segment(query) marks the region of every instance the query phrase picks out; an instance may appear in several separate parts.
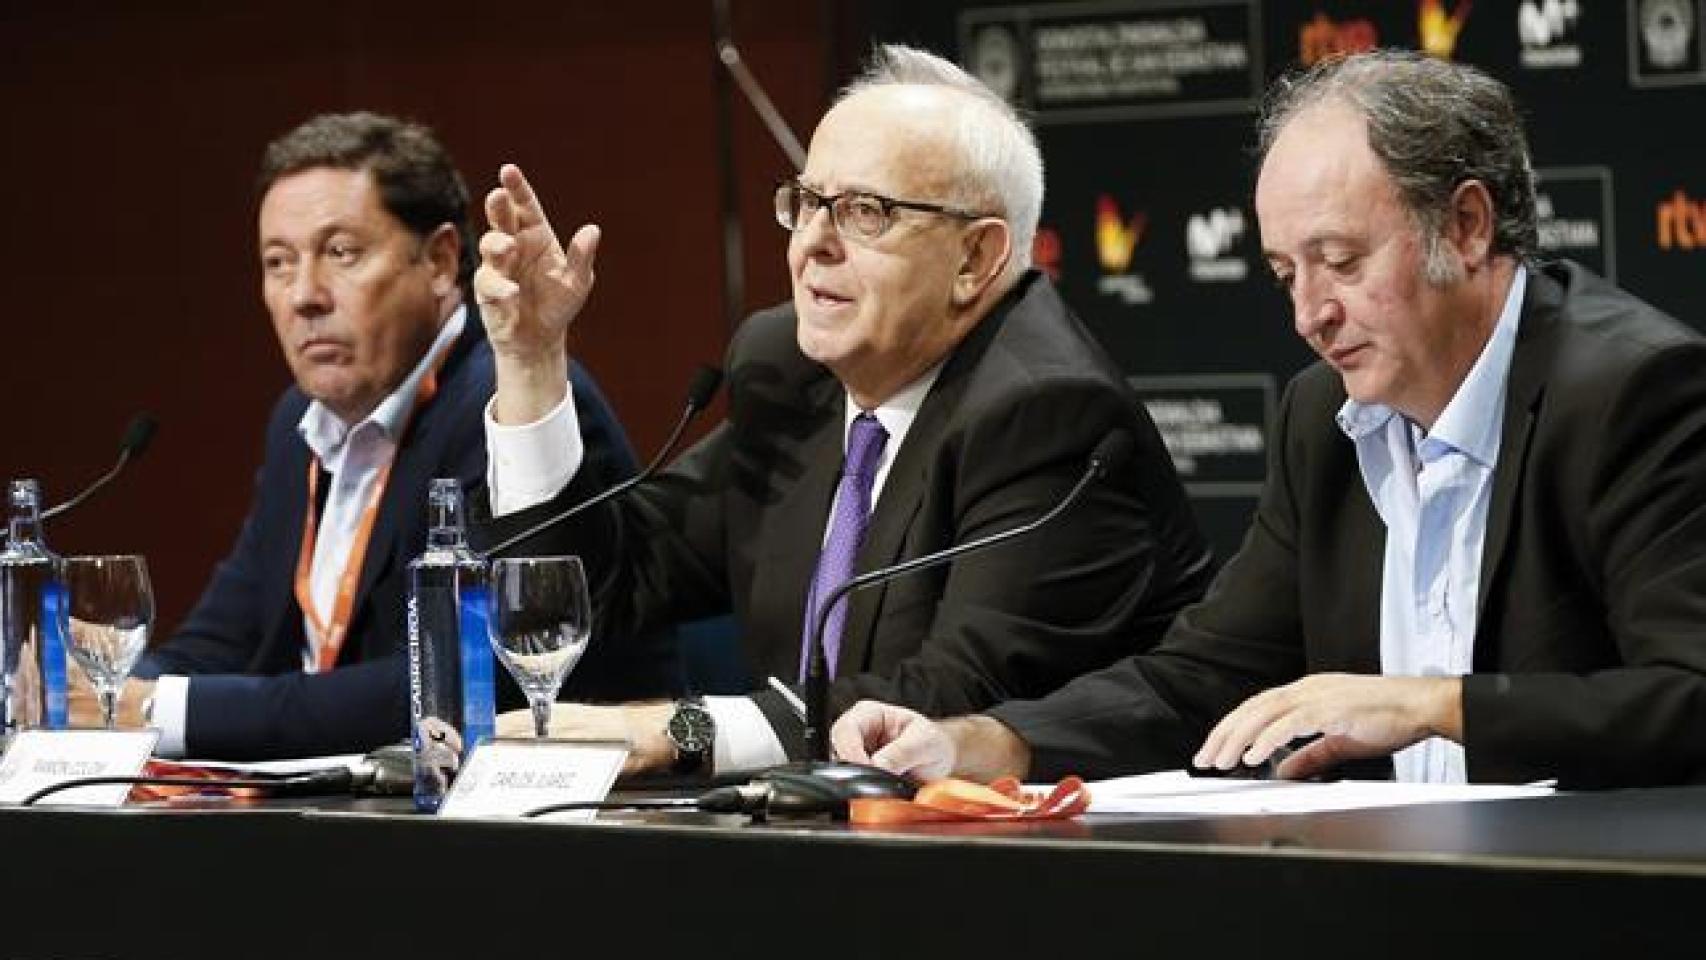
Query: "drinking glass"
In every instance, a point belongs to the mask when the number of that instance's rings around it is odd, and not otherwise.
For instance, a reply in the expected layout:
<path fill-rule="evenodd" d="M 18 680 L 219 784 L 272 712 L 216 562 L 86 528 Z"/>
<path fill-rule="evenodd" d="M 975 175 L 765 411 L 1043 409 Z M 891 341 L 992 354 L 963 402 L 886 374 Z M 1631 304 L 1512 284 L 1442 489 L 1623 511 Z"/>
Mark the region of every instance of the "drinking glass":
<path fill-rule="evenodd" d="M 105 729 L 115 729 L 117 700 L 124 683 L 145 647 L 156 610 L 145 559 L 141 555 L 72 556 L 64 561 L 64 580 L 69 599 L 65 634 L 67 651 L 87 676 L 98 695 Z"/>
<path fill-rule="evenodd" d="M 537 738 L 547 738 L 551 707 L 564 681 L 584 652 L 591 632 L 592 607 L 581 559 L 574 556 L 506 558 L 493 561 L 488 599 L 490 640 L 497 655 L 528 698 Z"/>

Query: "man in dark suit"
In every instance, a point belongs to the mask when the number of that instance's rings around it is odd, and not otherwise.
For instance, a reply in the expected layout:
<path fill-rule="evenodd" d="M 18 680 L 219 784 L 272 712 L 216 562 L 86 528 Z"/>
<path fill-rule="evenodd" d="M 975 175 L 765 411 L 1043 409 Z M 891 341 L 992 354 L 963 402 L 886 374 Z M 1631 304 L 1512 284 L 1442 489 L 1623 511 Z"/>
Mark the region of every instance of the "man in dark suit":
<path fill-rule="evenodd" d="M 294 382 L 273 408 L 250 512 L 234 546 L 184 624 L 143 660 L 122 699 L 129 722 L 160 726 L 163 752 L 234 758 L 359 751 L 407 737 L 408 728 L 405 608 L 408 563 L 425 547 L 427 487 L 433 477 L 454 477 L 466 488 L 483 479 L 482 412 L 493 391 L 492 357 L 478 313 L 463 295 L 474 266 L 465 188 L 449 156 L 423 126 L 362 113 L 316 117 L 269 145 L 261 169 L 258 226 L 264 297 Z M 658 695 L 676 688 L 665 646 L 642 658 L 590 655 L 575 676 L 580 689 L 597 696 Z M 572 380 L 587 432 L 588 471 L 612 483 L 635 469 L 625 440 L 591 379 L 576 369 Z"/>
<path fill-rule="evenodd" d="M 753 672 L 774 682 L 744 697 L 556 710 L 556 732 L 626 735 L 636 745 L 629 769 L 743 770 L 800 753 L 801 719 L 789 689 L 801 677 L 810 612 L 851 574 L 912 558 L 1036 519 L 1066 495 L 1102 437 L 1119 430 L 1133 438 L 1138 453 L 1052 525 L 1027 540 L 855 595 L 826 631 L 834 712 L 862 696 L 887 696 L 940 715 L 1045 692 L 1077 674 L 1147 645 L 1206 582 L 1209 562 L 1158 434 L 1119 374 L 1043 277 L 1026 268 L 1042 196 L 1041 161 L 1029 132 L 1004 102 L 954 66 L 923 52 L 890 47 L 818 125 L 803 174 L 777 189 L 777 217 L 788 230 L 794 303 L 752 316 L 729 347 L 730 417 L 665 474 L 533 545 L 534 550 L 579 552 L 588 562 L 600 618 L 593 643 L 617 644 L 657 623 L 732 610 Z M 519 170 L 507 166 L 491 196 L 476 290 L 490 318 L 498 369 L 490 441 L 501 464 L 513 429 L 560 432 L 544 451 L 573 442 L 572 418 L 561 415 L 560 345 L 589 288 L 596 230 L 585 226 L 563 249 Z M 494 470 L 494 520 L 484 535 L 498 537 L 596 492 L 601 485 L 569 470 L 537 471 L 556 480 L 526 486 L 563 492 L 547 503 L 506 494 L 519 478 Z M 520 733 L 526 717 L 500 718 Z"/>
<path fill-rule="evenodd" d="M 1251 530 L 1202 603 L 1186 611 L 1156 650 L 1079 679 L 1052 696 L 938 724 L 880 703 L 858 704 L 833 732 L 840 753 L 920 775 L 1114 775 L 1193 763 L 1223 769 L 1280 758 L 1280 775 L 1305 778 L 1348 763 L 1390 762 L 1401 779 L 1428 781 L 1526 781 L 1550 777 L 1569 787 L 1656 784 L 1699 779 L 1706 760 L 1706 536 L 1706 341 L 1576 265 L 1537 266 L 1533 176 L 1518 115 L 1506 88 L 1471 67 L 1384 51 L 1323 65 L 1277 86 L 1262 122 L 1256 204 L 1267 262 L 1292 299 L 1298 331 L 1324 359 L 1292 382 L 1279 413 L 1266 486 Z"/>

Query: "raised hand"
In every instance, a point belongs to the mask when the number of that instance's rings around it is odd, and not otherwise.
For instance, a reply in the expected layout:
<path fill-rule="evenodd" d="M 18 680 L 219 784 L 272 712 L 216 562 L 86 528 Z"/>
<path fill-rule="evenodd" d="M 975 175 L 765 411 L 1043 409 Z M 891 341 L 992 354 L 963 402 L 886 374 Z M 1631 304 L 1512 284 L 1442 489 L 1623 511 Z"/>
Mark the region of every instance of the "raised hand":
<path fill-rule="evenodd" d="M 498 363 L 497 419 L 505 423 L 529 422 L 555 406 L 566 388 L 566 334 L 588 299 L 594 282 L 593 264 L 600 235 L 597 225 L 579 227 L 565 248 L 559 240 L 540 201 L 520 168 L 508 163 L 499 170 L 500 185 L 486 196 L 485 207 L 490 228 L 480 239 L 481 264 L 474 277 L 473 289 Z"/>

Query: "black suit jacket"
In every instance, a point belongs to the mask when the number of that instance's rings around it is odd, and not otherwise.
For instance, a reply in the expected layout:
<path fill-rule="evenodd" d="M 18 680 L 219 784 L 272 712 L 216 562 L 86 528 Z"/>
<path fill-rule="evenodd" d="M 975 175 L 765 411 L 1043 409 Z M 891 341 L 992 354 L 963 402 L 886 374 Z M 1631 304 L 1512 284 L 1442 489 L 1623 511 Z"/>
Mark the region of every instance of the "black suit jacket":
<path fill-rule="evenodd" d="M 1052 525 L 1028 538 L 852 596 L 832 691 L 832 713 L 865 696 L 902 703 L 936 716 L 981 709 L 1009 697 L 1040 695 L 1078 674 L 1153 643 L 1178 610 L 1199 595 L 1209 576 L 1209 560 L 1159 435 L 1117 370 L 1040 275 L 1030 274 L 948 357 L 891 466 L 856 565 L 863 572 L 1031 521 L 1056 503 L 1083 471 L 1090 450 L 1112 429 L 1126 430 L 1136 441 L 1137 455 Z M 806 601 L 842 459 L 845 390 L 827 369 L 803 357 L 796 343 L 794 310 L 785 305 L 752 316 L 739 330 L 729 350 L 729 418 L 662 475 L 530 546 L 537 551 L 581 553 L 596 581 L 600 636 L 623 637 L 663 623 L 733 610 L 753 676 L 797 680 Z M 554 502 L 492 523 L 479 536 L 488 542 L 596 491 L 579 476 Z M 775 693 L 753 695 L 792 756 L 799 754 L 801 725 Z"/>
<path fill-rule="evenodd" d="M 302 673 L 303 615 L 294 595 L 293 579 L 302 539 L 309 451 L 296 429 L 309 399 L 293 385 L 274 406 L 266 432 L 264 462 L 256 478 L 254 498 L 233 550 L 220 565 L 184 624 L 138 666 L 137 675 L 191 674 L 185 746 L 189 754 L 235 759 L 360 751 L 407 737 L 409 720 L 404 603 L 408 589 L 407 564 L 425 548 L 427 481 L 452 476 L 467 489 L 484 482 L 483 410 L 494 389 L 492 357 L 478 314 L 470 303 L 464 331 L 440 371 L 438 393 L 411 418 L 398 450 L 370 539 L 347 638 L 336 669 L 323 674 Z M 586 697 L 619 699 L 670 693 L 680 685 L 671 637 L 649 636 L 633 648 L 588 652 L 571 677 L 568 691 Z M 636 466 L 624 435 L 592 379 L 577 367 L 572 379 L 588 448 L 587 471 L 609 483 L 631 474 Z M 519 706 L 522 700 L 500 668 L 500 698 Z"/>
<path fill-rule="evenodd" d="M 1516 782 L 1555 777 L 1565 786 L 1656 784 L 1696 779 L 1706 763 L 1706 562 L 1706 344 L 1696 334 L 1576 265 L 1562 264 L 1531 272 L 1508 381 L 1502 440 L 1486 522 L 1473 673 L 1463 685 L 1464 746 L 1471 780 Z M 1215 721 L 1251 694 L 1314 672 L 1380 673 L 1379 614 L 1385 530 L 1364 488 L 1353 447 L 1333 421 L 1346 396 L 1334 371 L 1319 363 L 1293 380 L 1280 409 L 1262 502 L 1244 543 L 1200 604 L 1186 611 L 1156 651 L 1091 675 L 1040 701 L 1008 704 L 992 712 L 1032 744 L 1036 772 L 1047 777 L 1069 770 L 1098 777 L 1182 765 Z"/>

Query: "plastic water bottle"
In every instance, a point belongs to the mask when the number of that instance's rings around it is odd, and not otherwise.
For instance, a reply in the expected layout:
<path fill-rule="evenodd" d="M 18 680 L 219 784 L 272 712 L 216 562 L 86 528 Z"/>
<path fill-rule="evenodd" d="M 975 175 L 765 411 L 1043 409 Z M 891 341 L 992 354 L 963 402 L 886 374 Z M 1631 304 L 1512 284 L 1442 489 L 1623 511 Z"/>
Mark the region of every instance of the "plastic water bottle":
<path fill-rule="evenodd" d="M 36 479 L 14 480 L 9 487 L 9 519 L 6 543 L 0 553 L 0 659 L 4 674 L 0 681 L 0 705 L 6 734 L 39 727 L 64 728 L 67 718 L 66 656 L 64 638 L 67 595 L 61 573 L 60 558 L 48 549 L 41 536 L 40 489 Z"/>
<path fill-rule="evenodd" d="M 414 796 L 417 810 L 436 811 L 467 753 L 482 739 L 491 737 L 495 729 L 494 670 L 487 629 L 487 565 L 468 547 L 464 531 L 461 492 L 455 479 L 434 479 L 429 490 L 428 542 L 425 551 L 411 563 L 407 615 L 414 765 Z"/>

